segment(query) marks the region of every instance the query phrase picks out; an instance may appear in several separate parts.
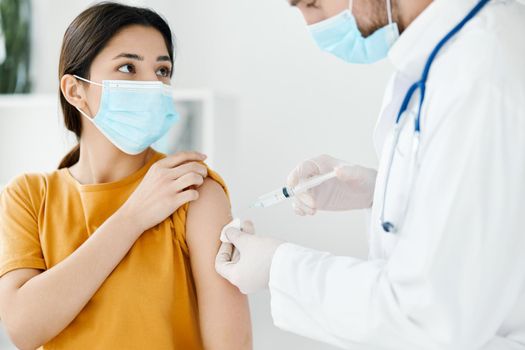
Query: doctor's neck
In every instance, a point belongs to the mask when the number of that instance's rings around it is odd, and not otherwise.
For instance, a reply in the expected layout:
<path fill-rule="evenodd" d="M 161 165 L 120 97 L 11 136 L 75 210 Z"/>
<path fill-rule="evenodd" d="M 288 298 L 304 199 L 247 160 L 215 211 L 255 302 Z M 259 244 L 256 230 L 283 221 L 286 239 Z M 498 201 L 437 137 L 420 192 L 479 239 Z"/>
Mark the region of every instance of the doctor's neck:
<path fill-rule="evenodd" d="M 388 24 L 388 16 L 385 0 L 353 0 L 352 11 L 358 24 L 359 28 L 364 36 L 368 36 L 378 29 Z M 392 0 L 392 13 L 393 21 L 397 23 L 401 34 L 434 0 Z"/>

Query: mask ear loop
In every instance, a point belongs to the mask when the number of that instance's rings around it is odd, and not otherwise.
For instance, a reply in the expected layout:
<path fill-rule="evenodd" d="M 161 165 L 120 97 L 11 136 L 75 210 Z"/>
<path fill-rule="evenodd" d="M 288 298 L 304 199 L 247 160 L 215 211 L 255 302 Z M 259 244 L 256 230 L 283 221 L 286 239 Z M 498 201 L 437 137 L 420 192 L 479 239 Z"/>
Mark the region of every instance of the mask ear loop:
<path fill-rule="evenodd" d="M 353 5 L 353 0 L 349 0 L 349 6 L 348 8 L 351 13 L 352 13 Z"/>
<path fill-rule="evenodd" d="M 390 35 L 389 37 L 391 46 L 398 39 L 400 34 L 398 24 L 393 21 L 392 6 L 392 0 L 386 0 L 387 12 L 388 22 L 388 26 L 390 29 Z"/>
<path fill-rule="evenodd" d="M 77 75 L 72 75 L 76 78 L 85 82 L 99 86 L 103 87 L 103 84 L 95 82 L 92 81 L 84 78 Z"/>
<path fill-rule="evenodd" d="M 392 9 L 391 0 L 386 0 L 387 8 L 387 10 L 388 22 L 390 26 L 393 22 Z"/>
<path fill-rule="evenodd" d="M 103 84 L 97 83 L 84 78 L 77 75 L 72 75 L 76 78 L 82 81 L 95 85 L 103 87 Z M 81 114 L 87 118 L 90 122 L 94 123 L 93 118 L 89 117 L 88 114 L 81 110 L 80 108 L 76 107 L 75 107 Z"/>
<path fill-rule="evenodd" d="M 93 123 L 93 118 L 89 117 L 88 114 L 81 110 L 80 108 L 76 107 L 75 107 L 79 112 L 91 122 Z"/>

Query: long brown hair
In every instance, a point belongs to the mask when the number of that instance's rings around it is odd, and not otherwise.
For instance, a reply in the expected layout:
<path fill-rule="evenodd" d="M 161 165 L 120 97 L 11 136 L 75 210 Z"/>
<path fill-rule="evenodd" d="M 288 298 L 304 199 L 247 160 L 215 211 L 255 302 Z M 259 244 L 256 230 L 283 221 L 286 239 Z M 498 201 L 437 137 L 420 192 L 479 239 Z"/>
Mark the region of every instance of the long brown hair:
<path fill-rule="evenodd" d="M 91 64 L 100 51 L 105 47 L 112 37 L 125 27 L 132 25 L 141 25 L 157 29 L 163 36 L 172 64 L 174 59 L 173 54 L 174 48 L 172 34 L 169 26 L 165 20 L 153 10 L 110 2 L 103 2 L 90 7 L 81 13 L 70 25 L 64 34 L 59 63 L 59 79 L 66 74 L 77 75 L 89 79 Z M 59 89 L 60 101 L 66 128 L 74 133 L 79 141 L 82 131 L 81 116 L 74 106 L 69 104 Z M 80 145 L 78 144 L 61 160 L 58 169 L 69 167 L 77 163 L 80 155 Z"/>

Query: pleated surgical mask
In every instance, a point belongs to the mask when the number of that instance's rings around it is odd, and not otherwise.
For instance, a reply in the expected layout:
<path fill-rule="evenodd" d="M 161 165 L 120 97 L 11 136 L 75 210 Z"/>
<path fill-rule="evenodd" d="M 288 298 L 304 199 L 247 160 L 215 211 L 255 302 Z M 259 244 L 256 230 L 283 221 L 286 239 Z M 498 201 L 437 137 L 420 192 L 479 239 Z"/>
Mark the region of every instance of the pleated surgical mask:
<path fill-rule="evenodd" d="M 369 36 L 365 38 L 360 31 L 351 10 L 352 4 L 350 0 L 350 8 L 335 16 L 318 23 L 309 26 L 310 33 L 320 49 L 329 53 L 349 63 L 368 64 L 378 61 L 386 57 L 389 51 L 399 36 L 399 32 L 397 24 L 393 22 L 391 11 L 391 1 L 387 0 L 387 11 L 389 24 L 377 30 Z"/>
<path fill-rule="evenodd" d="M 77 79 L 102 87 L 102 92 L 99 109 L 96 115 L 92 119 L 83 111 L 77 108 L 106 138 L 122 151 L 131 155 L 139 154 L 165 135 L 168 131 L 179 118 L 174 105 L 172 87 L 156 81 L 105 80 L 100 84 L 75 75 Z"/>

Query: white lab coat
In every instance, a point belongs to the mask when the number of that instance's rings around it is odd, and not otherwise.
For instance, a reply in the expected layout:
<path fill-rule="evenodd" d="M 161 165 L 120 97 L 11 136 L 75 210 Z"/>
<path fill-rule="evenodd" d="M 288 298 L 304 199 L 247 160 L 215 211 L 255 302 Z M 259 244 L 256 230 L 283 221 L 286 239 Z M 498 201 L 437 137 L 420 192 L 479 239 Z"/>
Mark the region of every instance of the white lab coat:
<path fill-rule="evenodd" d="M 513 0 L 493 0 L 443 49 L 431 70 L 423 112 L 419 166 L 408 201 L 408 211 L 398 234 L 384 234 L 379 219 L 387 160 L 390 148 L 394 120 L 409 84 L 418 80 L 427 57 L 437 42 L 474 7 L 478 0 L 435 0 L 406 30 L 392 49 L 389 56 L 396 69 L 388 88 L 375 134 L 375 142 L 380 162 L 369 235 L 370 255 L 368 260 L 337 256 L 287 243 L 278 249 L 272 263 L 270 281 L 272 316 L 277 327 L 347 349 L 369 349 L 424 350 L 428 349 L 487 350 L 525 349 L 525 6 Z M 410 121 L 403 130 L 389 188 L 387 218 L 401 206 L 407 176 L 404 155 L 409 154 L 414 125 Z"/>

